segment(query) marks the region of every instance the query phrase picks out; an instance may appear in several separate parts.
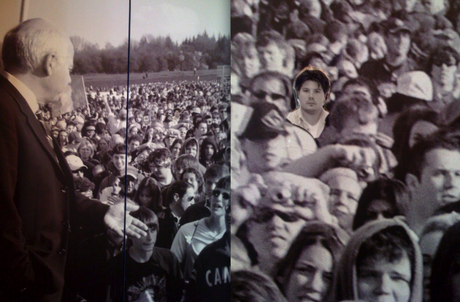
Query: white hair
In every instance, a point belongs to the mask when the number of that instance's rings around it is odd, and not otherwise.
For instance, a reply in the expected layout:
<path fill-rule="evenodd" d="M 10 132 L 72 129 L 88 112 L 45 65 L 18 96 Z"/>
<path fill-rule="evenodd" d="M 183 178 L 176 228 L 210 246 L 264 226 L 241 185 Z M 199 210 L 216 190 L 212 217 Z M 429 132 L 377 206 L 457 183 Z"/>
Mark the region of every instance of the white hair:
<path fill-rule="evenodd" d="M 36 71 L 43 66 L 44 60 L 47 55 L 58 55 L 63 53 L 63 48 L 66 43 L 66 35 L 48 21 L 41 19 L 32 19 L 24 22 L 12 29 L 6 34 L 3 42 L 2 57 L 5 71 L 15 70 L 21 72 Z"/>

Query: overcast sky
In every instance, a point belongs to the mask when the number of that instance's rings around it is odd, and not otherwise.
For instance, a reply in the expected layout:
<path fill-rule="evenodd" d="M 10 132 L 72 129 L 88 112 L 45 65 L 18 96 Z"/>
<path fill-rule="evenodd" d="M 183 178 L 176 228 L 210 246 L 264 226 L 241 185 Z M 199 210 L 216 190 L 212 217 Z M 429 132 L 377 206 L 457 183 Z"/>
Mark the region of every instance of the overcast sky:
<path fill-rule="evenodd" d="M 154 36 L 164 36 L 168 35 L 175 41 L 179 42 L 188 37 L 207 31 L 209 35 L 230 35 L 230 0 L 132 0 L 131 39 L 138 40 L 145 34 L 150 34 Z M 124 0 L 29 0 L 28 18 L 42 17 L 48 19 L 63 29 L 70 35 L 80 36 L 92 43 L 97 43 L 104 48 L 107 42 L 115 46 L 122 44 L 128 38 L 128 24 L 129 0 Z"/>

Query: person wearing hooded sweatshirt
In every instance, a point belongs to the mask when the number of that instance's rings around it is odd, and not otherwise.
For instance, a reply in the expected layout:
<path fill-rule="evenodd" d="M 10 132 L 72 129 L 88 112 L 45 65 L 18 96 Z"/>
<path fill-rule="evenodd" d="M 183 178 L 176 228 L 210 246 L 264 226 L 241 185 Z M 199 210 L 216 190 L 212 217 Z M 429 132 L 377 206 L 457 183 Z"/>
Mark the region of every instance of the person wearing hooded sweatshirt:
<path fill-rule="evenodd" d="M 198 154 L 199 148 L 199 144 L 198 140 L 194 137 L 189 137 L 191 138 L 186 139 L 183 144 L 180 151 L 180 155 L 186 154 L 194 156 L 198 161 L 199 159 L 199 152 Z M 203 174 L 205 173 L 206 169 L 200 162 L 200 167 L 199 171 Z"/>
<path fill-rule="evenodd" d="M 355 232 L 346 246 L 335 272 L 332 297 L 331 301 L 363 301 L 367 302 L 382 301 L 407 302 L 422 302 L 422 289 L 423 271 L 422 256 L 414 234 L 403 222 L 397 219 L 385 219 L 367 223 Z"/>
<path fill-rule="evenodd" d="M 214 162 L 214 158 L 218 151 L 217 145 L 215 140 L 212 136 L 210 137 L 206 137 L 203 141 L 200 147 L 199 160 L 200 164 L 204 166 L 205 168 L 209 168 Z"/>

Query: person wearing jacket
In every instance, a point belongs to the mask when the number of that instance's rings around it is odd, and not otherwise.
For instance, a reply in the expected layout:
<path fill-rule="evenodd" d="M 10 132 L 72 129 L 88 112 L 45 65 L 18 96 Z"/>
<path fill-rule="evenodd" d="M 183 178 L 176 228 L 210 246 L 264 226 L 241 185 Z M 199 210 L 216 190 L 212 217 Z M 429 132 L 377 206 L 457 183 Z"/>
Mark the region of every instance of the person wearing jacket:
<path fill-rule="evenodd" d="M 346 246 L 338 265 L 334 278 L 332 301 L 364 301 L 368 302 L 381 301 L 408 302 L 417 302 L 422 301 L 423 266 L 421 253 L 413 232 L 401 221 L 397 219 L 385 219 L 367 223 L 355 232 Z"/>

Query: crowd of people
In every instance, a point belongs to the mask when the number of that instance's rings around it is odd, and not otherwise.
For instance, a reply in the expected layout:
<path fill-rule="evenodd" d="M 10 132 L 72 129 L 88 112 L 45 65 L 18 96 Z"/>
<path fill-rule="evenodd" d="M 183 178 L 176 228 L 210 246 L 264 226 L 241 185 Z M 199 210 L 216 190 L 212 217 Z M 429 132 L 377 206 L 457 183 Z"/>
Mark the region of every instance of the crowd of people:
<path fill-rule="evenodd" d="M 93 301 L 157 301 L 210 301 L 208 297 L 226 297 L 221 301 L 230 300 L 230 146 L 229 142 L 230 106 L 226 96 L 220 94 L 220 84 L 215 81 L 187 81 L 130 85 L 128 91 L 126 86 L 100 87 L 87 87 L 88 108 L 79 108 L 54 118 L 48 107 L 41 108 L 37 116 L 61 149 L 73 174 L 76 191 L 110 206 L 125 202 L 140 206 L 139 210 L 129 214 L 148 225 L 147 236 L 127 239 L 110 230 L 95 235 L 82 228 L 84 236 L 81 250 L 79 272 L 81 278 L 78 293 L 82 300 Z"/>
<path fill-rule="evenodd" d="M 235 113 L 232 125 L 232 219 L 231 223 L 232 301 L 352 301 L 441 302 L 460 301 L 459 264 L 460 249 L 457 243 L 460 225 L 460 59 L 460 11 L 458 1 L 364 0 L 336 0 L 264 1 L 232 0 L 232 109 Z M 310 103 L 304 103 L 301 95 L 314 91 L 326 102 L 311 120 L 294 118 L 292 113 L 307 106 L 316 106 L 313 96 Z M 298 84 L 299 73 L 314 71 L 325 76 L 309 78 Z M 315 125 L 324 119 L 324 125 Z"/>

